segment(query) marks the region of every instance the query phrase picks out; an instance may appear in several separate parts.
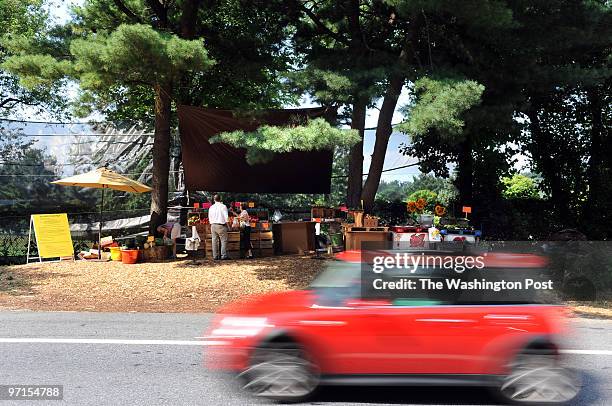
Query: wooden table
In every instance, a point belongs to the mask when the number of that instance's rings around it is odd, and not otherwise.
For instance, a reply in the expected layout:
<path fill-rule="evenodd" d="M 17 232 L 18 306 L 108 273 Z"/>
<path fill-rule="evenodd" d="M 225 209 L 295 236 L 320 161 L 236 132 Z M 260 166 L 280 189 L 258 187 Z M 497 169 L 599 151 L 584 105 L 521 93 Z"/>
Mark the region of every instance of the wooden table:
<path fill-rule="evenodd" d="M 285 222 L 273 224 L 273 228 L 275 247 L 275 252 L 278 254 L 302 254 L 309 251 L 314 251 L 315 247 L 315 222 L 306 221 L 302 222 Z"/>
<path fill-rule="evenodd" d="M 383 242 L 390 241 L 391 234 L 385 227 L 384 230 L 367 230 L 347 229 L 344 231 L 345 245 L 345 250 L 362 250 L 362 242 Z M 381 229 L 377 227 L 372 229 Z"/>

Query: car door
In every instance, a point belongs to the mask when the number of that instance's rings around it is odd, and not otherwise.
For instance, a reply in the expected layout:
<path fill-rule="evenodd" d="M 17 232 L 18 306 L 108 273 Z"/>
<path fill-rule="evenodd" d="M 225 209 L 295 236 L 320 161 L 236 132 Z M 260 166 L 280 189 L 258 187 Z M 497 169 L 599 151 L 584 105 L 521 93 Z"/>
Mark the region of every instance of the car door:
<path fill-rule="evenodd" d="M 367 317 L 371 317 L 373 321 L 371 332 L 373 338 L 372 349 L 365 360 L 378 373 L 389 374 L 446 374 L 475 373 L 478 369 L 481 348 L 488 341 L 481 311 L 476 308 L 448 306 L 393 305 L 369 309 Z"/>
<path fill-rule="evenodd" d="M 294 327 L 300 337 L 304 341 L 313 355 L 323 374 L 328 375 L 341 375 L 377 373 L 379 367 L 376 362 L 372 362 L 378 357 L 372 355 L 380 350 L 373 332 L 378 330 L 380 321 L 375 315 L 375 307 L 380 303 L 360 301 L 350 301 L 345 304 L 332 306 L 328 305 L 314 305 L 312 309 L 297 320 L 293 321 Z"/>

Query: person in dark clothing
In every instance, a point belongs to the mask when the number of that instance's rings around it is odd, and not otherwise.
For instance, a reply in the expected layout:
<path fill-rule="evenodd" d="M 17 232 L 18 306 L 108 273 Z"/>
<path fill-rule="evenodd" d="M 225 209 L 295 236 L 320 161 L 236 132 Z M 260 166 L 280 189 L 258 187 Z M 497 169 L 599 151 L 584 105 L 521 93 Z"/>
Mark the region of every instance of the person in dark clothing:
<path fill-rule="evenodd" d="M 241 205 L 239 208 L 239 213 L 233 213 L 238 218 L 240 229 L 240 257 L 249 259 L 253 258 L 252 250 L 252 246 L 250 238 L 251 234 L 250 217 L 247 211 Z"/>

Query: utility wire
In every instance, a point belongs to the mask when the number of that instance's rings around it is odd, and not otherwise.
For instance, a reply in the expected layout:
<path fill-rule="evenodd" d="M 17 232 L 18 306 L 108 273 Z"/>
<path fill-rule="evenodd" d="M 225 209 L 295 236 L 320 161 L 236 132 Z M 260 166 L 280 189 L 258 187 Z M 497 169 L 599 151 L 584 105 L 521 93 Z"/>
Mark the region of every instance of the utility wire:
<path fill-rule="evenodd" d="M 65 175 L 38 174 L 0 174 L 0 177 L 56 177 L 58 178 Z M 144 172 L 140 173 L 125 173 L 121 175 L 124 175 L 134 176 L 147 175 L 152 175 L 152 172 Z M 169 173 L 181 173 L 181 171 L 169 171 Z"/>
<path fill-rule="evenodd" d="M 75 137 L 79 136 L 88 137 L 132 137 L 143 136 L 152 137 L 155 133 L 135 133 L 131 134 L 125 133 L 118 134 L 110 133 L 112 134 L 96 133 L 85 133 L 63 134 L 56 134 L 52 133 L 42 134 L 30 134 L 16 133 L 15 136 L 18 137 Z"/>
<path fill-rule="evenodd" d="M 14 122 L 21 123 L 42 124 L 57 125 L 92 125 L 97 123 L 95 122 L 60 122 L 46 121 L 26 120 L 18 119 L 0 118 L 0 121 Z"/>
<path fill-rule="evenodd" d="M 416 166 L 420 164 L 420 162 L 416 162 L 416 163 L 409 164 L 387 169 L 381 171 L 381 173 L 389 172 L 405 168 L 410 167 Z M 336 176 L 332 176 L 332 178 L 348 178 L 348 175 L 334 175 Z M 363 173 L 362 176 L 366 176 L 369 174 L 367 173 Z"/>

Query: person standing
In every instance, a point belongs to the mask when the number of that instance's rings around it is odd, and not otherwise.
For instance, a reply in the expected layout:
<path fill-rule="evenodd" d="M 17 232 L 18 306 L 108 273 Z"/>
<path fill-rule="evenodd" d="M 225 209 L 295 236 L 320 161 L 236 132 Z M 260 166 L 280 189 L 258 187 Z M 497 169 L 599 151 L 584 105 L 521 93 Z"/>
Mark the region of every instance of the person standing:
<path fill-rule="evenodd" d="M 221 198 L 217 193 L 214 197 L 214 204 L 210 207 L 208 215 L 211 228 L 212 240 L 212 247 L 213 259 L 218 260 L 220 259 L 225 260 L 230 259 L 227 255 L 228 227 L 228 208 L 221 202 Z M 221 251 L 219 256 L 219 241 L 221 246 Z"/>
<path fill-rule="evenodd" d="M 240 257 L 243 258 L 252 259 L 253 257 L 251 241 L 250 237 L 251 233 L 250 221 L 250 217 L 246 209 L 241 205 L 239 209 L 240 210 L 239 214 L 233 213 L 238 219 L 240 228 Z"/>

